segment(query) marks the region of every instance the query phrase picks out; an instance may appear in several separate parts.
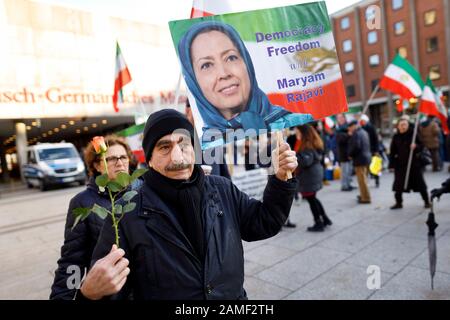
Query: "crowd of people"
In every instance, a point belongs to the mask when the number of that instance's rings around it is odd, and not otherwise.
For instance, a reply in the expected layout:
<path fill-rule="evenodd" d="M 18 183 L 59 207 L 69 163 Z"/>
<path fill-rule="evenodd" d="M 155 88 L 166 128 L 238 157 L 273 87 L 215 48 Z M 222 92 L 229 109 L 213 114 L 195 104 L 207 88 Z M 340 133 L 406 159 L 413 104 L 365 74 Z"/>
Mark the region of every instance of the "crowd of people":
<path fill-rule="evenodd" d="M 340 171 L 341 191 L 348 192 L 358 189 L 359 193 L 354 200 L 359 204 L 370 204 L 372 201 L 369 187 L 370 179 L 374 180 L 375 187 L 380 188 L 380 178 L 383 168 L 389 169 L 394 175 L 394 181 L 392 187 L 394 203 L 390 208 L 394 210 L 403 208 L 403 192 L 419 192 L 424 202 L 424 208 L 430 208 L 430 199 L 426 182 L 423 174 L 427 165 L 431 164 L 433 172 L 443 170 L 445 160 L 450 162 L 450 136 L 445 136 L 438 120 L 433 117 L 427 117 L 421 120 L 415 140 L 412 142 L 414 125 L 409 116 L 405 115 L 398 119 L 395 128 L 395 133 L 392 138 L 389 148 L 386 148 L 380 133 L 371 122 L 367 115 L 353 115 L 348 119 L 345 114 L 337 114 L 335 127 L 325 127 L 322 122 L 317 122 L 294 127 L 292 133 L 287 139 L 291 149 L 296 152 L 298 163 L 296 173 L 298 184 L 296 202 L 300 195 L 309 203 L 313 217 L 314 225 L 306 230 L 313 232 L 324 231 L 326 226 L 333 224 L 325 214 L 325 210 L 317 197 L 317 193 L 327 182 L 327 178 L 324 173 L 328 164 L 334 164 L 334 170 Z M 375 173 L 369 169 L 374 157 L 378 157 L 382 163 L 380 171 Z M 297 227 L 288 219 L 284 227 Z M 430 154 L 430 164 L 423 159 L 426 154 Z M 251 169 L 258 168 L 254 164 L 250 165 L 246 163 L 246 167 Z M 412 151 L 412 161 L 408 170 L 408 163 Z M 353 177 L 356 177 L 357 187 L 353 184 Z"/>

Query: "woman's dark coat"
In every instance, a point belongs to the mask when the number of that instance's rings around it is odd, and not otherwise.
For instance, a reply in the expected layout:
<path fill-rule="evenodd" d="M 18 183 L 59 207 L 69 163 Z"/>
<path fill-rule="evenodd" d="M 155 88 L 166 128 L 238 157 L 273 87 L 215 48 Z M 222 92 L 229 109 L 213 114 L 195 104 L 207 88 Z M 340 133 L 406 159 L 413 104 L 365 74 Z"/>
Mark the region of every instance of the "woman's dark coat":
<path fill-rule="evenodd" d="M 427 189 L 423 174 L 423 168 L 417 156 L 418 153 L 423 150 L 423 146 L 419 137 L 417 136 L 415 142 L 417 146 L 413 152 L 413 155 L 408 184 L 406 190 L 404 187 L 410 150 L 410 146 L 412 143 L 413 131 L 410 127 L 406 133 L 396 133 L 393 137 L 390 148 L 390 155 L 389 168 L 394 169 L 395 176 L 393 186 L 393 191 L 400 192 L 410 192 L 411 190 L 415 192 L 426 191 Z"/>
<path fill-rule="evenodd" d="M 298 188 L 298 192 L 315 192 L 319 191 L 322 187 L 323 179 L 323 166 L 321 165 L 321 161 L 322 157 L 321 153 L 316 150 L 311 149 L 307 149 L 298 153 L 297 154 L 298 165 L 297 172 Z"/>

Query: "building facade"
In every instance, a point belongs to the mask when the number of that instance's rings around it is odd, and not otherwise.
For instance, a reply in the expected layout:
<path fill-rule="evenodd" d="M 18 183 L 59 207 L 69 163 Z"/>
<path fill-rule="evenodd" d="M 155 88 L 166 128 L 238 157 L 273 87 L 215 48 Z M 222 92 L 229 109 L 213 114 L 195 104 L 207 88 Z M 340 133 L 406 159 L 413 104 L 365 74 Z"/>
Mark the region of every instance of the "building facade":
<path fill-rule="evenodd" d="M 434 86 L 443 92 L 447 109 L 449 102 L 448 98 L 450 85 L 450 0 L 364 0 L 337 12 L 330 17 L 332 22 L 338 54 L 340 62 L 350 108 L 362 108 L 368 101 L 387 67 L 397 53 L 408 60 L 419 72 L 425 81 L 426 77 L 430 76 Z M 369 114 L 377 126 L 381 128 L 384 133 L 390 133 L 394 119 L 397 115 L 395 105 L 397 97 L 384 90 L 379 90 L 370 101 Z M 417 106 L 417 101 L 411 101 L 412 107 Z"/>
<path fill-rule="evenodd" d="M 0 176 L 26 160 L 25 146 L 41 142 L 55 142 L 64 141 L 73 142 L 80 149 L 91 137 L 120 130 L 146 118 L 151 112 L 174 105 L 177 85 L 180 74 L 178 62 L 168 27 L 120 17 L 109 16 L 99 11 L 85 11 L 61 5 L 56 5 L 27 0 L 0 0 L 0 84 Z M 120 44 L 121 50 L 131 74 L 132 82 L 124 88 L 124 103 L 119 106 L 119 112 L 114 112 L 112 101 L 115 76 L 116 41 Z M 179 94 L 179 109 L 183 107 L 186 97 L 184 87 Z"/>

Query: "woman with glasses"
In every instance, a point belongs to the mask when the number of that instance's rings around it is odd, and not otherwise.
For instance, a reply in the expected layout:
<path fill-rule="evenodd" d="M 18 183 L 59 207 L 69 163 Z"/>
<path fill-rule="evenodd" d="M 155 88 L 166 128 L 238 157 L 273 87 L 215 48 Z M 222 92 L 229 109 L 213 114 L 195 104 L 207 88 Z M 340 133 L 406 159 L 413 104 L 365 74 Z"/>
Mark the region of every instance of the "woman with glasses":
<path fill-rule="evenodd" d="M 92 292 L 86 292 L 86 288 L 81 287 L 81 290 L 77 290 L 77 285 L 76 280 L 81 280 L 90 266 L 91 257 L 104 221 L 95 214 L 91 214 L 84 220 L 79 222 L 76 227 L 72 229 L 74 222 L 74 217 L 72 210 L 79 207 L 91 207 L 95 204 L 105 207 L 110 206 L 110 199 L 107 192 L 101 192 L 95 182 L 96 177 L 107 172 L 110 179 L 115 179 L 120 172 L 129 172 L 129 167 L 135 165 L 135 161 L 130 148 L 122 139 L 116 136 L 111 135 L 105 137 L 105 141 L 108 148 L 106 155 L 107 169 L 101 158 L 96 153 L 91 143 L 87 146 L 84 153 L 84 157 L 89 173 L 89 180 L 86 189 L 79 193 L 71 199 L 68 211 L 65 228 L 64 243 L 61 249 L 61 256 L 59 260 L 50 296 L 50 299 L 56 299 L 71 300 L 77 297 L 84 296 L 92 296 Z M 139 179 L 130 187 L 135 190 L 142 184 Z"/>

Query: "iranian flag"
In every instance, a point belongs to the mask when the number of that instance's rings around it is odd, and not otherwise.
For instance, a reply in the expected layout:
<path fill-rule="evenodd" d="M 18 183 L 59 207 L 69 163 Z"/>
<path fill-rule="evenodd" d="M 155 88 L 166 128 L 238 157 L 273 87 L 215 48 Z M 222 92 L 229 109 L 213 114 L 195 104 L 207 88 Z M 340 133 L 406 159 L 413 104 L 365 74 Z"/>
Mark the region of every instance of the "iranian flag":
<path fill-rule="evenodd" d="M 230 6 L 227 1 L 221 0 L 220 1 L 214 0 L 193 0 L 193 3 L 190 18 L 195 18 L 214 15 L 223 14 L 232 12 Z"/>
<path fill-rule="evenodd" d="M 113 99 L 113 105 L 115 112 L 119 112 L 118 106 L 118 102 L 123 103 L 123 95 L 122 88 L 132 80 L 131 76 L 119 46 L 118 42 L 116 42 L 116 65 L 115 76 L 114 91 L 112 101 Z"/>
<path fill-rule="evenodd" d="M 419 73 L 417 71 L 408 61 L 397 54 L 392 62 L 385 71 L 380 83 L 380 87 L 399 95 L 401 98 L 408 99 L 421 96 L 424 85 Z"/>
<path fill-rule="evenodd" d="M 447 124 L 447 120 L 448 116 L 447 111 L 442 100 L 442 94 L 436 90 L 428 76 L 422 95 L 421 100 L 419 107 L 419 112 L 429 115 L 433 115 L 440 119 L 445 134 L 448 134 L 450 132 Z"/>
<path fill-rule="evenodd" d="M 132 151 L 136 159 L 140 163 L 145 163 L 145 155 L 142 147 L 143 133 L 145 127 L 145 123 L 140 124 L 132 126 L 116 133 L 117 135 L 125 138 L 127 143 Z"/>
<path fill-rule="evenodd" d="M 335 127 L 335 122 L 333 118 L 331 117 L 325 117 L 323 120 L 324 125 L 325 129 L 329 132 Z"/>

